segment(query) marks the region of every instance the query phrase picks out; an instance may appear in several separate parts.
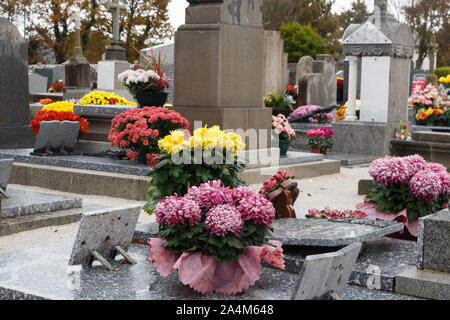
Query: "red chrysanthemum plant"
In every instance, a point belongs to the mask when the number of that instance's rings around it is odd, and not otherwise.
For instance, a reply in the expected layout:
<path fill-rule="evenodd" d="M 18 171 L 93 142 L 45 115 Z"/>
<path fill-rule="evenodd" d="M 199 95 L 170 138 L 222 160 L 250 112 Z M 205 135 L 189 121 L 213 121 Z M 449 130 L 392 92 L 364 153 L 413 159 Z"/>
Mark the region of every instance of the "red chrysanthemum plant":
<path fill-rule="evenodd" d="M 42 121 L 52 121 L 56 120 L 61 122 L 62 121 L 77 121 L 80 123 L 79 136 L 85 135 L 89 127 L 89 123 L 86 118 L 84 118 L 72 112 L 65 112 L 49 110 L 40 110 L 36 115 L 33 120 L 31 120 L 30 124 L 33 132 L 38 134 L 40 126 Z"/>
<path fill-rule="evenodd" d="M 137 159 L 140 163 L 146 163 L 151 166 L 155 166 L 157 162 L 155 159 L 159 154 L 158 140 L 167 135 L 173 130 L 182 129 L 187 129 L 189 126 L 189 121 L 183 117 L 178 112 L 162 107 L 145 107 L 141 109 L 130 109 L 123 113 L 116 116 L 111 123 L 111 129 L 108 138 L 111 142 L 111 146 L 116 146 L 126 151 L 128 158 L 133 161 Z"/>
<path fill-rule="evenodd" d="M 278 188 L 279 188 L 281 184 L 285 181 L 290 179 L 294 179 L 295 177 L 290 174 L 290 172 L 284 171 L 279 171 L 274 175 L 269 179 L 270 180 L 265 181 L 262 188 L 259 193 L 263 195 L 267 198 L 269 194 Z"/>

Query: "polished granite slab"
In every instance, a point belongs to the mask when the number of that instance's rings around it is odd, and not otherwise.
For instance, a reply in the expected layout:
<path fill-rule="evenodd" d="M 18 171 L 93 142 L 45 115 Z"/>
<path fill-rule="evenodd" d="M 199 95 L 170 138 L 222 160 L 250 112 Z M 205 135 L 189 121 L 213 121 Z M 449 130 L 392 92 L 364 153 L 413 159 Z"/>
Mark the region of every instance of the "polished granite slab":
<path fill-rule="evenodd" d="M 283 245 L 304 246 L 335 247 L 348 245 L 354 242 L 364 242 L 397 232 L 404 229 L 403 224 L 392 221 L 378 221 L 367 218 L 365 219 L 325 220 L 326 219 L 281 219 L 275 220 L 272 226 L 274 230 L 272 238 L 281 241 Z"/>
<path fill-rule="evenodd" d="M 129 252 L 133 259 L 137 261 L 137 265 L 120 264 L 118 260 L 113 262 L 116 271 L 109 271 L 102 266 L 96 264 L 91 268 L 82 269 L 78 266 L 69 266 L 68 262 L 72 246 L 71 241 L 42 247 L 32 248 L 27 250 L 0 255 L 0 299 L 25 299 L 90 300 L 236 300 L 283 300 L 290 299 L 298 279 L 298 274 L 263 267 L 260 278 L 255 285 L 242 294 L 230 296 L 215 293 L 202 295 L 183 285 L 178 279 L 176 272 L 165 278 L 160 277 L 156 269 L 148 260 L 148 246 L 133 244 L 130 248 Z M 384 299 L 414 299 L 413 297 L 356 287 L 348 286 L 342 298 L 351 300 Z"/>
<path fill-rule="evenodd" d="M 96 157 L 84 155 L 56 156 L 33 156 L 29 154 L 34 150 L 32 149 L 2 149 L 0 152 L 0 159 L 5 158 L 14 158 L 15 161 L 20 162 L 48 165 L 60 167 L 64 167 L 114 173 L 128 174 L 145 176 L 151 172 L 152 168 L 145 164 L 140 164 L 136 161 L 124 160 L 116 160 L 108 158 Z"/>
<path fill-rule="evenodd" d="M 379 239 L 368 241 L 364 244 L 359 255 L 350 277 L 349 284 L 356 285 L 389 291 L 394 291 L 396 276 L 405 271 L 415 266 L 417 258 L 417 243 L 413 241 L 408 241 L 384 237 Z M 286 270 L 295 273 L 299 273 L 307 255 L 336 251 L 336 248 L 324 247 L 305 247 L 283 246 L 285 260 Z"/>
<path fill-rule="evenodd" d="M 332 221 L 321 219 L 307 219 L 300 218 L 296 219 L 281 219 L 275 220 L 272 226 L 274 230 L 272 239 L 281 241 L 284 246 L 300 246 L 323 247 L 342 247 L 355 242 L 364 242 L 375 239 L 403 230 L 403 224 L 392 221 L 379 221 L 368 219 L 348 219 L 341 221 Z M 138 240 L 146 242 L 148 238 L 156 236 L 158 229 L 158 223 L 154 223 L 139 225 L 136 229 L 134 237 Z"/>
<path fill-rule="evenodd" d="M 8 187 L 7 192 L 9 199 L 2 199 L 1 214 L 2 217 L 6 218 L 43 213 L 82 207 L 82 198 L 70 196 L 45 193 L 13 187 Z"/>

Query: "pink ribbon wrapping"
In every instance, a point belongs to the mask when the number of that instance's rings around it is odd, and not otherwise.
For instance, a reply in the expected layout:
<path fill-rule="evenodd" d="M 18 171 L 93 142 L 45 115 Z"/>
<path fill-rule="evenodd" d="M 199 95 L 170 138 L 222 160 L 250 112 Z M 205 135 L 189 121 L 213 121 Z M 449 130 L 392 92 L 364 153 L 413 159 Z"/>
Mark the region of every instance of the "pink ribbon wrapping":
<path fill-rule="evenodd" d="M 385 220 L 396 220 L 402 222 L 406 227 L 410 234 L 417 238 L 418 235 L 418 219 L 412 220 L 408 220 L 407 210 L 406 208 L 400 211 L 396 214 L 390 214 L 380 211 L 376 210 L 377 204 L 364 202 L 356 204 L 356 209 L 360 210 L 373 217 L 378 219 Z"/>
<path fill-rule="evenodd" d="M 166 277 L 177 269 L 179 279 L 184 285 L 188 285 L 196 291 L 205 294 L 214 291 L 225 294 L 234 294 L 239 293 L 247 289 L 255 283 L 259 278 L 261 271 L 261 259 L 274 266 L 283 270 L 285 268 L 281 245 L 279 241 L 272 240 L 269 242 L 277 247 L 273 247 L 268 245 L 254 246 L 249 246 L 237 261 L 224 261 L 220 264 L 214 256 L 205 255 L 199 252 L 187 252 L 174 254 L 161 246 L 167 241 L 160 238 L 150 238 L 148 242 L 150 254 L 149 258 L 156 267 L 161 276 Z"/>

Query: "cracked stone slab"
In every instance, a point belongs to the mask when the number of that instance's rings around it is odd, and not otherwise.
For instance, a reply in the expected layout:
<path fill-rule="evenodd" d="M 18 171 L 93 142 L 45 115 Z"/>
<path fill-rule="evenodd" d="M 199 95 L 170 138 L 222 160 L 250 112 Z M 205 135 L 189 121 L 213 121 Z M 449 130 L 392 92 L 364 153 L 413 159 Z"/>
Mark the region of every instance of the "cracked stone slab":
<path fill-rule="evenodd" d="M 273 234 L 273 238 L 280 241 L 285 245 L 302 246 L 336 247 L 348 245 L 354 242 L 364 242 L 375 239 L 403 230 L 403 224 L 392 221 L 376 221 L 368 219 L 339 221 L 335 222 L 321 219 L 280 219 L 274 221 L 273 226 L 274 230 Z"/>
<path fill-rule="evenodd" d="M 117 269 L 112 272 L 95 263 L 91 268 L 83 268 L 79 266 L 69 266 L 68 262 L 72 246 L 72 242 L 64 242 L 47 246 L 32 248 L 0 255 L 0 299 L 20 299 L 25 300 L 36 299 L 81 300 L 213 300 L 219 299 L 228 300 L 279 300 L 290 299 L 298 279 L 298 275 L 280 270 L 263 267 L 260 279 L 244 293 L 233 296 L 228 296 L 214 293 L 205 295 L 197 293 L 180 282 L 175 272 L 165 278 L 159 276 L 155 266 L 148 259 L 148 246 L 132 244 L 128 251 L 137 264 L 135 265 L 121 264 L 116 260 L 111 263 Z M 342 298 L 348 300 L 374 300 L 413 299 L 415 298 L 403 295 L 351 286 L 347 286 Z"/>

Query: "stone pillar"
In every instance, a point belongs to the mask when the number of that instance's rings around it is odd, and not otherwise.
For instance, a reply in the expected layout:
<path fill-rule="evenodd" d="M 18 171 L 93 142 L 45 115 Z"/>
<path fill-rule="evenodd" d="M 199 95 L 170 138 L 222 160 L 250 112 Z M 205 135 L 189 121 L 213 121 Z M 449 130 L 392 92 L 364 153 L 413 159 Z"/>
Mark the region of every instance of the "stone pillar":
<path fill-rule="evenodd" d="M 224 129 L 267 129 L 269 140 L 271 125 L 271 109 L 263 108 L 264 84 L 264 53 L 265 35 L 262 25 L 261 0 L 253 0 L 249 5 L 231 0 L 189 0 L 190 5 L 186 10 L 186 24 L 179 27 L 175 34 L 175 73 L 174 110 L 179 112 L 190 121 L 192 127 L 197 119 L 208 126 L 219 125 Z"/>
<path fill-rule="evenodd" d="M 285 86 L 285 82 L 284 78 L 285 74 L 284 67 L 284 53 L 283 55 L 284 41 L 280 37 L 280 33 L 277 31 L 265 31 L 265 40 L 264 53 L 265 69 L 264 73 L 265 75 L 264 92 L 264 96 L 268 95 L 271 91 L 282 90 Z"/>
<path fill-rule="evenodd" d="M 4 18 L 0 18 L 0 148 L 28 148 L 34 146 L 34 137 L 29 122 L 29 106 L 28 99 L 29 95 L 28 72 L 28 46 L 27 42 L 20 34 L 16 27 Z"/>
<path fill-rule="evenodd" d="M 349 121 L 353 121 L 357 120 L 356 111 L 356 102 L 357 80 L 357 57 L 349 57 L 348 61 L 349 61 L 348 85 L 348 106 L 346 112 L 345 119 Z"/>

